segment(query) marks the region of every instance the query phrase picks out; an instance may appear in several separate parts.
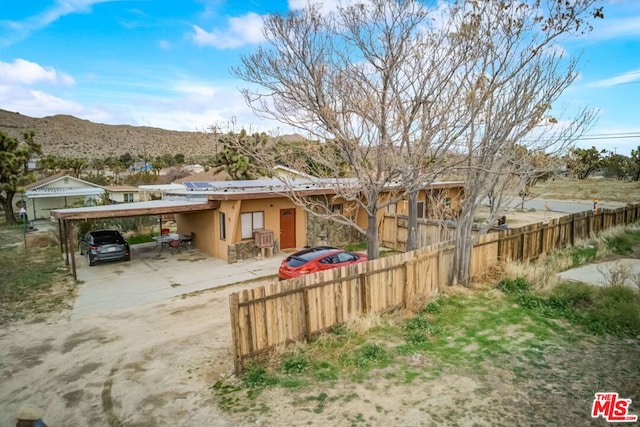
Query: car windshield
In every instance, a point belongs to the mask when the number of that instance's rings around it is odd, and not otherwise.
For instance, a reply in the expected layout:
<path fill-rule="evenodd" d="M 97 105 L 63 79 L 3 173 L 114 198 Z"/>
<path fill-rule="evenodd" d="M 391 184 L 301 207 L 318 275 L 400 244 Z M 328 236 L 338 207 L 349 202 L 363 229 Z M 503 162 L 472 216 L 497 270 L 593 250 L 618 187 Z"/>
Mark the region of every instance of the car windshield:
<path fill-rule="evenodd" d="M 113 231 L 105 231 L 101 232 L 93 232 L 93 239 L 95 244 L 123 243 L 124 243 L 124 240 L 120 233 Z"/>

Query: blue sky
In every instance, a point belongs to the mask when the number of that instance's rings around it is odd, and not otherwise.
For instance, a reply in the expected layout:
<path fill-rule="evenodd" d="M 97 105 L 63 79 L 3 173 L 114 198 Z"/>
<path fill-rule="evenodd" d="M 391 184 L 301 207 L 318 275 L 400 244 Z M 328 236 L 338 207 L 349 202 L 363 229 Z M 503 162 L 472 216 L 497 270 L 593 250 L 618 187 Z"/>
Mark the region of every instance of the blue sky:
<path fill-rule="evenodd" d="M 240 55 L 252 52 L 261 40 L 261 15 L 285 12 L 305 5 L 303 0 L 21 0 L 2 2 L 0 17 L 0 108 L 35 117 L 66 114 L 100 123 L 148 126 L 180 130 L 204 130 L 217 123 L 226 123 L 233 119 L 238 125 L 280 134 L 287 133 L 279 124 L 256 117 L 246 105 L 238 90 L 244 83 L 233 78 L 229 71 L 230 67 L 238 64 Z M 603 0 L 605 19 L 596 21 L 594 32 L 562 46 L 567 52 L 574 55 L 582 53 L 579 78 L 563 96 L 562 103 L 572 108 L 584 106 L 598 110 L 598 120 L 586 137 L 576 144 L 581 147 L 594 146 L 627 155 L 640 144 L 640 0 Z M 338 0 L 324 1 L 325 7 Z"/>

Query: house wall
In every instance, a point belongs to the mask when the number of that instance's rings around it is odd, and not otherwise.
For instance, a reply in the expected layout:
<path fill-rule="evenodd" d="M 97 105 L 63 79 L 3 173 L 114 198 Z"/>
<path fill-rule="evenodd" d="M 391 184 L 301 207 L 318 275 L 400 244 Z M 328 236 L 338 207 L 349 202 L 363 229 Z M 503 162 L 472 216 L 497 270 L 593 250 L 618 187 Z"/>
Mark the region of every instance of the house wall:
<path fill-rule="evenodd" d="M 218 210 L 208 210 L 196 212 L 174 214 L 177 226 L 177 233 L 185 235 L 190 235 L 193 231 L 195 234 L 193 244 L 195 248 L 214 257 L 226 259 L 219 254 L 217 244 L 219 239 L 216 231 Z"/>
<path fill-rule="evenodd" d="M 176 214 L 176 219 L 178 226 L 178 233 L 187 235 L 195 231 L 195 247 L 208 254 L 231 263 L 256 256 L 257 252 L 253 238 L 242 240 L 241 219 L 241 213 L 258 212 L 264 212 L 264 228 L 274 232 L 275 250 L 279 249 L 280 217 L 280 209 L 296 208 L 296 246 L 300 247 L 306 244 L 307 236 L 306 221 L 307 215 L 302 209 L 298 208 L 288 199 L 284 197 L 273 199 L 239 200 L 221 201 L 217 210 L 193 213 Z M 221 235 L 220 213 L 224 213 L 226 222 L 225 226 L 226 238 L 222 240 Z"/>
<path fill-rule="evenodd" d="M 287 198 L 283 197 L 282 198 L 266 199 L 243 200 L 237 216 L 235 217 L 237 225 L 234 230 L 234 238 L 233 243 L 238 244 L 250 241 L 254 238 L 242 240 L 242 234 L 240 213 L 258 212 L 260 211 L 264 212 L 264 229 L 274 231 L 274 238 L 275 248 L 279 249 L 280 245 L 279 241 L 280 237 L 280 210 L 294 208 L 296 217 L 295 225 L 296 229 L 295 243 L 297 247 L 301 247 L 307 244 L 307 215 L 302 208 L 296 207 L 296 205 Z"/>
<path fill-rule="evenodd" d="M 140 201 L 140 195 L 138 191 L 137 190 L 133 190 L 131 191 L 117 192 L 109 191 L 109 198 L 114 201 L 118 203 L 124 203 L 125 194 L 133 194 L 133 201 L 136 202 Z"/>
<path fill-rule="evenodd" d="M 455 216 L 459 210 L 461 203 L 463 192 L 463 187 L 456 187 L 452 188 L 448 188 L 429 190 L 421 190 L 418 195 L 418 202 L 425 202 L 425 218 L 434 218 L 443 216 Z M 402 200 L 397 203 L 396 213 L 400 215 L 408 215 L 408 200 Z M 446 210 L 443 203 L 446 198 L 450 198 L 450 207 Z"/>

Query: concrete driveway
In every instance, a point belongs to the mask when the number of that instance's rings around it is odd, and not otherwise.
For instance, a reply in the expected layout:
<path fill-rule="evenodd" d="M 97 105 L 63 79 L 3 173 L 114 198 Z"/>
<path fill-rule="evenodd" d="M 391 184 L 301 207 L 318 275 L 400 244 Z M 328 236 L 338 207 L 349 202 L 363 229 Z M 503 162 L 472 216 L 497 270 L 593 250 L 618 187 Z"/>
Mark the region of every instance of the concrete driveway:
<path fill-rule="evenodd" d="M 277 274 L 279 264 L 287 255 L 282 253 L 274 254 L 272 258 L 246 260 L 233 264 L 229 264 L 222 260 L 213 258 L 194 249 L 181 251 L 173 255 L 168 248 L 160 253 L 154 242 L 135 245 L 131 246 L 132 258 L 129 262 L 120 261 L 98 264 L 92 267 L 88 266 L 85 258 L 75 252 L 78 280 L 82 282 L 78 287 L 78 293 L 72 313 L 72 317 L 81 317 L 161 301 L 184 294 Z"/>

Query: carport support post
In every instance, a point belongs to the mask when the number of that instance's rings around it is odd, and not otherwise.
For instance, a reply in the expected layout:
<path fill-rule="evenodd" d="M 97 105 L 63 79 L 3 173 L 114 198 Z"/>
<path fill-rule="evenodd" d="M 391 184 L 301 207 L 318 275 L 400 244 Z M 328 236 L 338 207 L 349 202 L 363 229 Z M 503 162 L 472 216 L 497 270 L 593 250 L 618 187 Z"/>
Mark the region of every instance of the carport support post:
<path fill-rule="evenodd" d="M 61 254 L 64 254 L 63 237 L 64 239 L 63 228 L 63 223 L 61 219 L 58 219 L 58 230 L 60 246 L 60 250 Z"/>
<path fill-rule="evenodd" d="M 71 261 L 72 269 L 72 273 L 74 281 L 77 280 L 76 264 L 75 259 L 75 245 L 73 241 L 73 225 L 69 224 L 67 228 L 68 244 L 68 253 L 70 257 Z"/>

